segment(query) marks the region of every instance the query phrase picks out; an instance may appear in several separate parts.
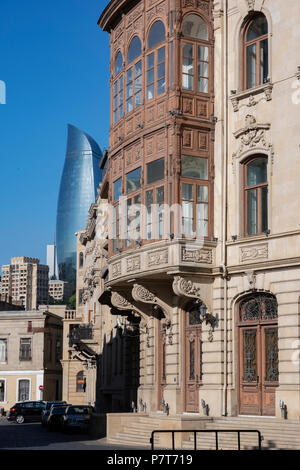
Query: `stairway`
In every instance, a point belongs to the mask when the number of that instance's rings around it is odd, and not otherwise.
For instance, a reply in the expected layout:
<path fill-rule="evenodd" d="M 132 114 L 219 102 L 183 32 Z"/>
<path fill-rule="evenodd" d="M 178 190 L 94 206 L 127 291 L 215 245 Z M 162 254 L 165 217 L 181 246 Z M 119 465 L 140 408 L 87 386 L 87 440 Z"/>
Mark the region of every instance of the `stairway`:
<path fill-rule="evenodd" d="M 263 438 L 262 445 L 262 450 L 278 450 L 282 449 L 287 450 L 296 449 L 300 449 L 300 422 L 295 420 L 290 420 L 286 421 L 274 418 L 258 417 L 240 417 L 232 417 L 216 418 L 211 422 L 206 424 L 205 429 L 218 430 L 232 429 L 233 430 L 259 430 Z M 218 446 L 219 450 L 238 450 L 238 442 L 237 433 L 220 433 L 218 436 Z M 197 449 L 202 450 L 216 449 L 215 433 L 199 433 L 197 436 Z M 240 444 L 241 442 L 241 450 L 254 450 L 258 449 L 258 438 L 256 433 L 241 433 Z M 183 442 L 182 449 L 194 449 L 194 435 L 191 434 L 189 440 Z"/>
<path fill-rule="evenodd" d="M 205 424 L 205 430 L 249 430 L 251 429 L 260 431 L 263 437 L 262 446 L 262 450 L 291 450 L 300 449 L 300 422 L 295 420 L 283 420 L 275 418 L 238 416 L 240 417 L 226 417 L 216 418 Z M 170 429 L 170 424 L 162 425 L 161 417 L 157 418 L 152 416 L 137 416 L 135 422 L 128 422 L 123 432 L 119 432 L 113 437 L 107 438 L 107 442 L 113 444 L 131 448 L 139 446 L 150 449 L 150 438 L 153 430 L 157 430 Z M 218 436 L 218 450 L 238 450 L 237 433 L 220 433 Z M 197 433 L 197 450 L 216 450 L 215 432 L 210 433 Z M 256 433 L 241 433 L 240 444 L 241 442 L 241 450 L 256 450 L 258 447 L 258 439 Z M 182 442 L 181 449 L 186 450 L 194 450 L 194 436 L 192 431 L 188 439 Z M 161 449 L 159 438 L 159 434 L 155 434 L 154 441 L 154 449 Z"/>
<path fill-rule="evenodd" d="M 124 446 L 141 446 L 146 447 L 150 449 L 150 439 L 152 431 L 156 429 L 162 429 L 162 428 L 157 419 L 150 417 L 141 417 L 137 416 L 136 422 L 129 422 L 124 431 L 118 433 L 113 437 L 108 438 L 107 442 L 111 444 L 116 444 Z M 159 437 L 154 437 L 154 445 L 157 447 L 159 444 Z"/>

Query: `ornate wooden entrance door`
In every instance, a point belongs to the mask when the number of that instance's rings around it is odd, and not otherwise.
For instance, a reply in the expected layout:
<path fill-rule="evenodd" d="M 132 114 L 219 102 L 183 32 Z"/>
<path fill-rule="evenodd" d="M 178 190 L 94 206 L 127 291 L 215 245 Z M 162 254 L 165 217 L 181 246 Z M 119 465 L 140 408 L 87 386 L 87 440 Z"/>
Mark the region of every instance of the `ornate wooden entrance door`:
<path fill-rule="evenodd" d="M 201 325 L 199 305 L 194 306 L 196 307 L 190 309 L 186 314 L 185 323 L 185 408 L 186 412 L 199 412 L 199 388 L 201 384 L 202 374 L 202 350 L 201 329 Z"/>
<path fill-rule="evenodd" d="M 264 296 L 252 296 L 240 302 L 238 323 L 239 333 L 239 414 L 264 415 L 271 416 L 275 414 L 275 391 L 278 384 L 278 350 L 277 303 L 275 298 L 270 295 Z"/>

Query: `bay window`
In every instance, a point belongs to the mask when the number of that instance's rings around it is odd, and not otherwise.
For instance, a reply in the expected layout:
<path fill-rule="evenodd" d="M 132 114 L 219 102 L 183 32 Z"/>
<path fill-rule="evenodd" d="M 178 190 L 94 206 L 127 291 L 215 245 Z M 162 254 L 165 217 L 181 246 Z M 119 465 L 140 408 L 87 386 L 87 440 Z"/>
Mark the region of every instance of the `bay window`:
<path fill-rule="evenodd" d="M 123 97 L 124 81 L 122 72 L 123 68 L 123 58 L 121 52 L 119 52 L 116 58 L 115 65 L 115 80 L 113 86 L 113 123 L 115 124 L 118 120 L 122 119 L 124 113 L 123 106 Z"/>
<path fill-rule="evenodd" d="M 165 46 L 161 46 L 161 44 L 165 39 L 165 27 L 161 21 L 156 21 L 152 26 L 149 33 L 147 45 L 149 49 L 154 49 L 146 56 L 146 84 L 147 88 L 146 93 L 146 99 L 149 100 L 164 93 L 166 90 L 166 85 L 165 50 Z"/>
<path fill-rule="evenodd" d="M 132 40 L 129 47 L 127 59 L 127 65 L 133 64 L 126 70 L 126 113 L 131 112 L 135 108 L 142 104 L 142 60 L 140 59 L 138 60 L 142 52 L 140 39 L 136 35 Z"/>
<path fill-rule="evenodd" d="M 182 43 L 182 89 L 204 93 L 209 93 L 209 48 L 207 44 L 208 38 L 208 32 L 206 23 L 204 21 L 199 15 L 191 14 L 184 18 L 182 30 L 184 39 Z"/>

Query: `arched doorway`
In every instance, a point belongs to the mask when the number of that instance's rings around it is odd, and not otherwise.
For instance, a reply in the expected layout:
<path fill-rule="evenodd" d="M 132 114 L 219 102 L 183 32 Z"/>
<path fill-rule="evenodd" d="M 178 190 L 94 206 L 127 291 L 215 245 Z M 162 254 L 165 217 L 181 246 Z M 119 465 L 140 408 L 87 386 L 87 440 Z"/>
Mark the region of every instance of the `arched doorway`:
<path fill-rule="evenodd" d="M 184 394 L 185 412 L 199 412 L 199 390 L 202 380 L 202 328 L 201 326 L 202 322 L 200 314 L 200 308 L 201 304 L 195 302 L 188 304 L 185 310 L 184 327 Z"/>
<path fill-rule="evenodd" d="M 270 294 L 252 294 L 242 299 L 238 304 L 237 312 L 239 363 L 238 373 L 239 379 L 239 414 L 254 415 L 263 415 L 270 416 L 275 415 L 275 392 L 278 385 L 278 311 L 276 298 Z"/>

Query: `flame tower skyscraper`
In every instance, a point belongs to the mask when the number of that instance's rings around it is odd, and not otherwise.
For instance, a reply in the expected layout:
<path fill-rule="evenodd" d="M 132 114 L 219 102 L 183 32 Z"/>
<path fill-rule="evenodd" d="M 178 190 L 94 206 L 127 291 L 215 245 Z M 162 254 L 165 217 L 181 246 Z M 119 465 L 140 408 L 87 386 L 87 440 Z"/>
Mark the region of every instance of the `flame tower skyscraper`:
<path fill-rule="evenodd" d="M 76 276 L 76 238 L 75 233 L 85 227 L 90 206 L 95 200 L 98 186 L 101 180 L 101 172 L 99 165 L 102 157 L 102 153 L 97 143 L 89 135 L 72 125 L 68 123 L 68 132 L 66 156 L 60 184 L 60 186 L 57 209 L 56 232 L 57 240 L 57 255 L 59 274 L 59 279 L 71 282 L 75 282 Z"/>

